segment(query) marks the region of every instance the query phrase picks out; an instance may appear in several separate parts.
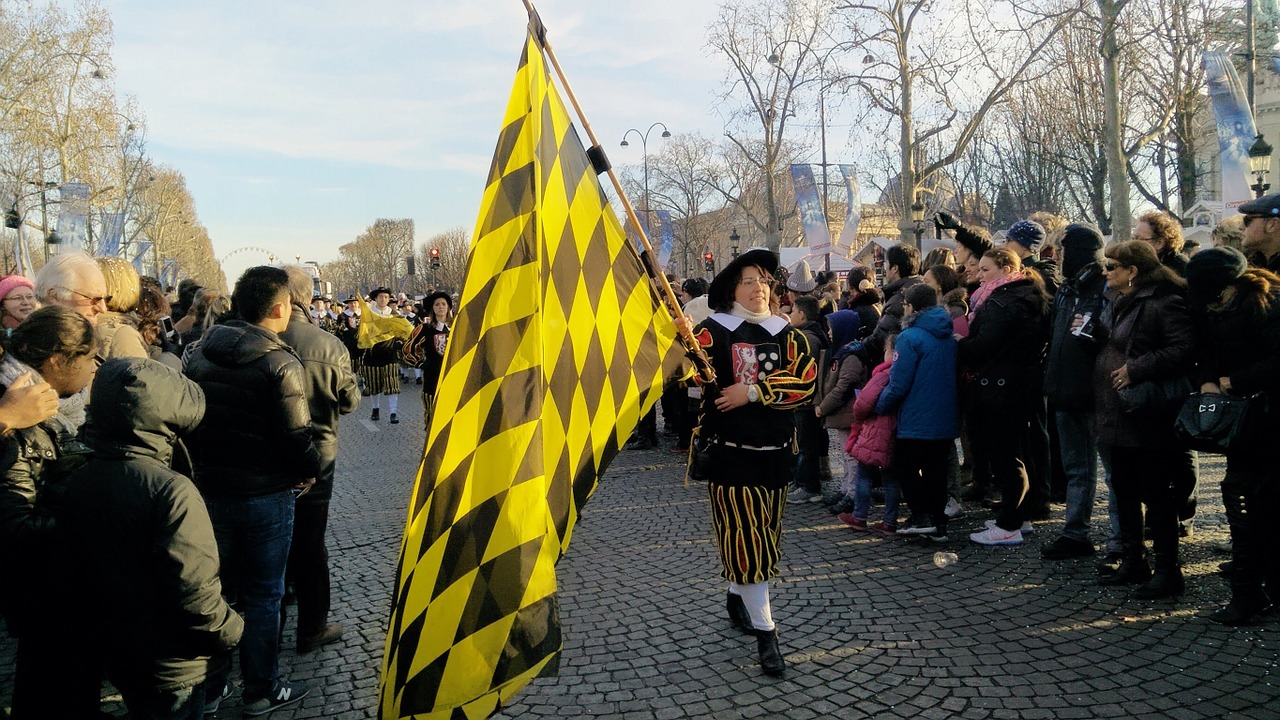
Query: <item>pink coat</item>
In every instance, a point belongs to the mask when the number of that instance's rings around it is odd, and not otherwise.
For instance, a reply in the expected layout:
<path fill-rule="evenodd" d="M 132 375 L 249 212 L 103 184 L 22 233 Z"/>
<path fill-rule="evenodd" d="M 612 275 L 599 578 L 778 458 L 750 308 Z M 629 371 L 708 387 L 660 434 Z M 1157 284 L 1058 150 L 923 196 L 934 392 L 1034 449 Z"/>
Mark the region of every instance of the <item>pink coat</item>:
<path fill-rule="evenodd" d="M 885 468 L 891 466 L 896 435 L 897 420 L 895 415 L 875 415 L 875 407 L 881 393 L 888 384 L 891 362 L 884 362 L 877 366 L 853 404 L 853 422 L 846 450 L 852 458 L 861 463 L 874 467 Z"/>

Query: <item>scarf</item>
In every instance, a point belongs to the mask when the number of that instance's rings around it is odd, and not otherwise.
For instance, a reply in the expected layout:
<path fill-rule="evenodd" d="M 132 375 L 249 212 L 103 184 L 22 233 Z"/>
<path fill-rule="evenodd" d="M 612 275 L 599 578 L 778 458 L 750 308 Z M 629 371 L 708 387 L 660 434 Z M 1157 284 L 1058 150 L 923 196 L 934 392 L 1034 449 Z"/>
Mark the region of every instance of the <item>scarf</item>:
<path fill-rule="evenodd" d="M 754 313 L 739 303 L 735 301 L 733 305 L 732 315 L 753 323 L 758 324 L 774 316 L 772 312 L 766 311 L 762 313 Z"/>
<path fill-rule="evenodd" d="M 968 317 L 972 321 L 981 305 L 986 301 L 995 290 L 1011 282 L 1024 279 L 1024 275 L 1020 271 L 1001 276 L 993 280 L 985 282 L 974 292 L 970 302 L 970 311 Z"/>
<path fill-rule="evenodd" d="M 74 438 L 86 417 L 86 407 L 85 398 L 88 388 L 79 393 L 59 400 L 59 407 L 57 415 L 41 423 L 55 431 L 59 445 Z M 22 374 L 32 372 L 32 383 L 37 384 L 44 381 L 37 371 L 16 359 L 10 354 L 6 354 L 0 362 L 0 385 L 6 388 L 11 387 Z"/>

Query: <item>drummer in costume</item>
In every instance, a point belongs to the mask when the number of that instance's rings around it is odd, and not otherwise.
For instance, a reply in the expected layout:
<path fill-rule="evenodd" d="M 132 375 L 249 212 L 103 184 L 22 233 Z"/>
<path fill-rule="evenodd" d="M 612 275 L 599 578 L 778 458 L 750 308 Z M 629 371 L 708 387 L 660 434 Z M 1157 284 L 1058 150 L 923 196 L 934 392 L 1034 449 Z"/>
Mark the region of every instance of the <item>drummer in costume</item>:
<path fill-rule="evenodd" d="M 761 666 L 766 675 L 781 676 L 786 672 L 769 603 L 769 580 L 777 574 L 783 511 L 795 461 L 795 426 L 792 412 L 813 394 L 818 370 L 802 333 L 777 314 L 778 300 L 774 292 L 778 257 L 768 249 L 756 248 L 736 257 L 712 281 L 708 295 L 713 314 L 694 329 L 695 337 L 708 356 L 716 373 L 716 388 L 705 388 L 698 437 L 706 446 L 713 530 L 722 564 L 722 576 L 729 581 L 727 601 L 728 615 L 737 628 L 757 636 Z"/>

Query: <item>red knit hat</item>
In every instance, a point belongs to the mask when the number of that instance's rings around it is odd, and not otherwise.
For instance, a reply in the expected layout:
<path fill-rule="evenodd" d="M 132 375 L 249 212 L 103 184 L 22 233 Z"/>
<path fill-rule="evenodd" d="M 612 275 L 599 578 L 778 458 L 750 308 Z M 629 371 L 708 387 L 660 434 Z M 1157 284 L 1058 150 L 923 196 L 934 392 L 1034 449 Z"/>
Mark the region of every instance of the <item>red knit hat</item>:
<path fill-rule="evenodd" d="M 35 287 L 32 281 L 21 275 L 7 275 L 0 279 L 0 300 L 3 300 L 11 292 L 15 289 L 21 287 L 29 288 L 34 291 Z"/>

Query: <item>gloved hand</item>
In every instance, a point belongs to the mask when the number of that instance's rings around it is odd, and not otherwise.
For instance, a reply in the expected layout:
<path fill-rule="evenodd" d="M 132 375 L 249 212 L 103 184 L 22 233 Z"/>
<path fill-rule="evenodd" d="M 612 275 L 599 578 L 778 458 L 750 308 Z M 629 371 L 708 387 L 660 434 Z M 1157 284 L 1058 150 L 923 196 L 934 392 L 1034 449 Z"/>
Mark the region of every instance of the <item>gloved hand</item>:
<path fill-rule="evenodd" d="M 962 228 L 962 223 L 953 215 L 943 210 L 939 210 L 935 215 L 933 219 L 935 226 L 941 229 L 947 229 L 956 230 Z"/>

